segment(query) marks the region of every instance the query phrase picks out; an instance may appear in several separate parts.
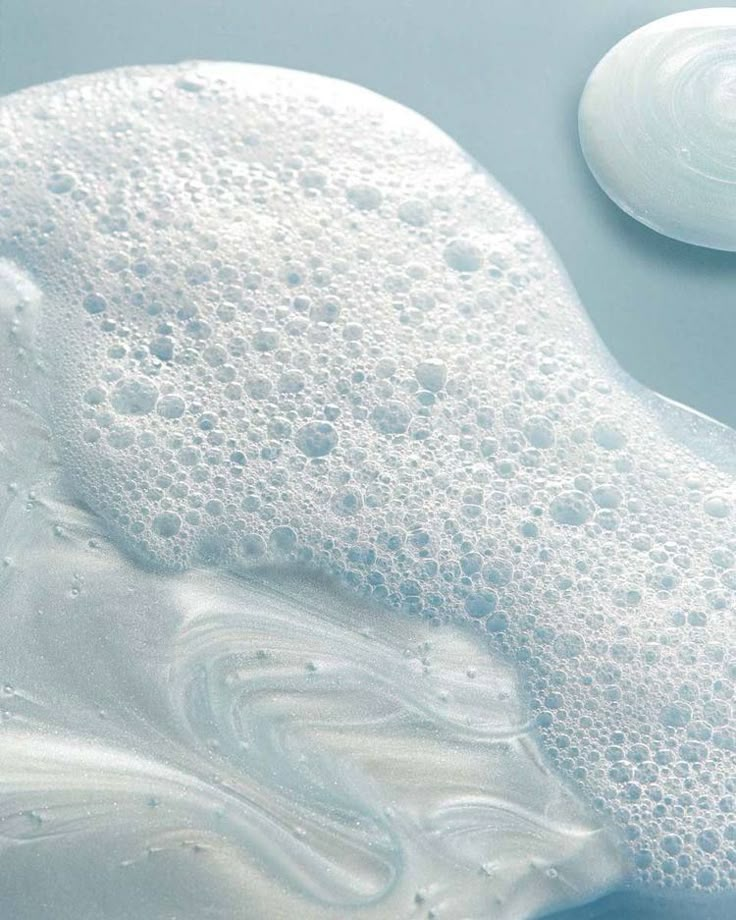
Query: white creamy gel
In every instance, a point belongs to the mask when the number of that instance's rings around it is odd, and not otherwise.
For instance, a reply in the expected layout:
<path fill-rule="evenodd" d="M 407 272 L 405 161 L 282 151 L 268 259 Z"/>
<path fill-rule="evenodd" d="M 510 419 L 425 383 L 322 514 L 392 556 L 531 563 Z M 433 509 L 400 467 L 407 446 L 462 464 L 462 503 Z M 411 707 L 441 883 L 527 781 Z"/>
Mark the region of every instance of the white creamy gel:
<path fill-rule="evenodd" d="M 125 69 L 67 80 L 0 99 L 0 346 L 1 597 L 0 844 L 5 862 L 0 908 L 12 918 L 345 918 L 529 918 L 619 884 L 717 893 L 736 884 L 736 818 L 734 441 L 732 433 L 638 388 L 605 354 L 546 240 L 527 215 L 441 131 L 414 113 L 365 90 L 320 77 L 239 63 Z"/>
<path fill-rule="evenodd" d="M 580 138 L 584 156 L 597 181 L 612 200 L 633 217 L 662 234 L 687 242 L 721 250 L 736 250 L 736 7 L 688 10 L 653 21 L 622 39 L 596 66 L 585 87 L 579 110 Z"/>

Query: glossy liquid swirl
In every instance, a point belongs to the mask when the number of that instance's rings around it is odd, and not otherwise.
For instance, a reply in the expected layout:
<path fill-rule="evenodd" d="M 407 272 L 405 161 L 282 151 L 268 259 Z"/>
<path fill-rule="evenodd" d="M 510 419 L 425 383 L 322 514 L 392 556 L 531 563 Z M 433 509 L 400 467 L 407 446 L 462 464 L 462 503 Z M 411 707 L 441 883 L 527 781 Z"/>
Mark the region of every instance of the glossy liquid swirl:
<path fill-rule="evenodd" d="M 0 653 L 2 692 L 0 850 L 12 882 L 0 895 L 0 908 L 18 920 L 36 920 L 53 901 L 55 918 L 129 917 L 133 908 L 149 918 L 212 916 L 234 918 L 287 916 L 295 911 L 308 918 L 450 916 L 520 916 L 599 884 L 620 870 L 614 839 L 600 830 L 542 763 L 512 671 L 491 655 L 477 630 L 394 615 L 351 596 L 324 579 L 293 570 L 262 570 L 243 580 L 197 572 L 175 578 L 137 571 L 97 532 L 93 519 L 47 493 L 29 499 L 25 481 L 38 481 L 38 470 L 13 466 L 9 450 L 5 469 L 18 491 L 5 510 L 3 589 L 10 633 Z M 83 668 L 72 650 L 86 648 Z"/>
<path fill-rule="evenodd" d="M 691 243 L 726 250 L 736 250 L 736 11 L 732 7 L 688 11 L 659 19 L 628 35 L 603 58 L 591 75 L 581 99 L 579 118 L 581 145 L 591 171 L 606 193 L 631 216 L 661 233 Z"/>

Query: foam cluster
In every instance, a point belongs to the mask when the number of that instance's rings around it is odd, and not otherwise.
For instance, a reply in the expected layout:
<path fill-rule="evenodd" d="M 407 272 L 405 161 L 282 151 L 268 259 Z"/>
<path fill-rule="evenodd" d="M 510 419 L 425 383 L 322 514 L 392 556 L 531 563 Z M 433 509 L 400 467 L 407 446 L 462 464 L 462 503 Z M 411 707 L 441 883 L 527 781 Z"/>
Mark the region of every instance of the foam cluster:
<path fill-rule="evenodd" d="M 300 563 L 335 575 L 362 595 L 434 620 L 467 621 L 513 662 L 525 683 L 548 758 L 625 838 L 635 871 L 643 882 L 710 890 L 736 886 L 736 666 L 732 621 L 736 584 L 733 474 L 723 467 L 734 448 L 731 436 L 652 397 L 627 380 L 603 351 L 543 235 L 513 201 L 448 138 L 418 115 L 359 88 L 314 76 L 236 64 L 199 64 L 165 68 L 137 68 L 80 78 L 18 94 L 0 103 L 0 253 L 37 285 L 42 301 L 27 356 L 69 485 L 133 556 L 164 572 L 205 565 L 239 572 L 263 562 Z"/>

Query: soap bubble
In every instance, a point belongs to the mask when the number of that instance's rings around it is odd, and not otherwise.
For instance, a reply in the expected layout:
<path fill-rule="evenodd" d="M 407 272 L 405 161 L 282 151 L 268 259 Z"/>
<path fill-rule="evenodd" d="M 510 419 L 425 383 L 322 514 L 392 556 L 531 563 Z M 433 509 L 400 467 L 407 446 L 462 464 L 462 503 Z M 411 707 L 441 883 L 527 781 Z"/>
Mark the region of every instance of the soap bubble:
<path fill-rule="evenodd" d="M 449 242 L 444 249 L 444 258 L 448 265 L 459 272 L 475 272 L 482 266 L 482 254 L 479 248 L 469 240 L 457 239 Z"/>
<path fill-rule="evenodd" d="M 119 383 L 112 392 L 111 403 L 116 412 L 127 415 L 143 415 L 152 411 L 158 398 L 158 392 L 154 384 L 144 380 L 129 379 Z"/>
<path fill-rule="evenodd" d="M 572 526 L 578 526 L 588 521 L 593 513 L 593 506 L 587 496 L 577 491 L 567 491 L 561 493 L 554 498 L 550 504 L 550 514 L 557 523 Z"/>
<path fill-rule="evenodd" d="M 317 458 L 327 455 L 337 446 L 338 440 L 337 432 L 329 422 L 313 422 L 303 426 L 296 432 L 295 442 L 300 451 L 309 457 Z"/>
<path fill-rule="evenodd" d="M 153 522 L 153 529 L 159 536 L 166 537 L 173 537 L 178 533 L 181 526 L 181 520 L 177 514 L 172 512 L 162 512 L 154 517 Z"/>

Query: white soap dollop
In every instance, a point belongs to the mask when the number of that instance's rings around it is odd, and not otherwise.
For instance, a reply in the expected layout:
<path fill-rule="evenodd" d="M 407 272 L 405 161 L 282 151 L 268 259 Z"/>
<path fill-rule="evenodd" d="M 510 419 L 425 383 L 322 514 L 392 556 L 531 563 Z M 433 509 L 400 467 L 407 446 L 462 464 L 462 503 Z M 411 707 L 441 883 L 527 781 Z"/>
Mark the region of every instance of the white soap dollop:
<path fill-rule="evenodd" d="M 131 68 L 38 87 L 0 101 L 0 381 L 1 610 L 0 687 L 7 683 L 8 743 L 0 767 L 22 840 L 40 808 L 23 790 L 66 790 L 46 806 L 68 816 L 66 792 L 78 803 L 97 798 L 101 782 L 136 847 L 143 839 L 106 766 L 170 798 L 185 783 L 174 814 L 151 810 L 200 847 L 215 835 L 218 855 L 234 840 L 248 879 L 221 857 L 235 890 L 255 891 L 265 864 L 275 885 L 297 892 L 260 910 L 246 903 L 248 919 L 291 915 L 344 918 L 355 903 L 365 917 L 416 917 L 416 902 L 444 917 L 538 916 L 539 849 L 524 842 L 515 876 L 497 834 L 480 855 L 474 830 L 493 824 L 480 800 L 486 795 L 564 853 L 530 815 L 536 779 L 514 762 L 522 807 L 517 809 L 481 739 L 480 775 L 457 790 L 453 752 L 465 754 L 446 710 L 462 701 L 460 720 L 475 711 L 428 655 L 419 657 L 420 698 L 391 616 L 448 628 L 437 645 L 462 649 L 459 687 L 489 713 L 497 704 L 481 693 L 484 651 L 511 662 L 531 712 L 518 730 L 539 740 L 547 762 L 596 813 L 582 824 L 614 832 L 639 884 L 736 897 L 733 857 L 736 838 L 736 442 L 734 434 L 654 397 L 628 379 L 602 349 L 548 242 L 510 197 L 439 129 L 393 102 L 328 78 L 248 65 L 199 62 L 170 68 Z M 266 617 L 256 643 L 251 621 L 267 602 L 243 593 L 254 569 L 295 572 L 326 579 L 315 617 L 297 603 Z M 297 835 L 310 826 L 304 847 L 285 835 L 260 834 L 231 796 L 234 789 Z M 346 596 L 382 609 L 381 648 L 362 639 L 365 622 L 354 610 L 327 623 L 321 612 L 345 610 Z M 247 648 L 283 651 L 253 706 Z M 339 813 L 381 816 L 388 801 L 397 818 L 343 828 L 321 818 L 340 789 Z M 304 779 L 298 828 L 294 787 L 262 767 L 271 748 Z M 204 915 L 179 885 L 151 876 L 179 918 Z M 591 891 L 620 870 L 608 851 L 583 873 Z M 419 714 L 411 733 L 396 735 L 392 701 Z M 429 771 L 396 792 L 399 765 L 411 759 Z M 233 823 L 213 832 L 199 805 L 234 812 Z M 283 734 L 285 714 L 305 731 L 315 711 L 319 738 Z M 556 859 L 565 899 L 587 896 Z M 100 777 L 89 780 L 90 740 L 105 751 Z M 0 917 L 37 920 L 38 910 L 22 913 L 0 895 Z M 52 872 L 72 891 L 71 868 L 55 852 Z M 299 704 L 271 690 L 292 674 Z M 519 908 L 492 879 L 535 898 Z M 96 907 L 54 914 L 81 920 L 108 915 Z M 453 851 L 446 863 L 436 827 L 449 828 Z M 561 838 L 591 841 L 566 820 Z M 243 917 L 220 900 L 212 916 Z M 399 884 L 412 891 L 408 901 L 392 901 Z M 101 900 L 116 902 L 101 872 Z M 90 551 L 63 552 L 74 538 Z M 106 657 L 119 630 L 119 658 Z M 104 829 L 95 850 L 110 855 Z M 440 744 L 427 753 L 426 728 Z"/>
<path fill-rule="evenodd" d="M 660 233 L 690 243 L 722 250 L 736 250 L 736 8 L 717 8 L 686 11 L 654 21 L 625 37 L 602 59 L 589 78 L 579 106 L 579 131 L 584 156 L 595 178 L 610 198 L 631 216 Z"/>

